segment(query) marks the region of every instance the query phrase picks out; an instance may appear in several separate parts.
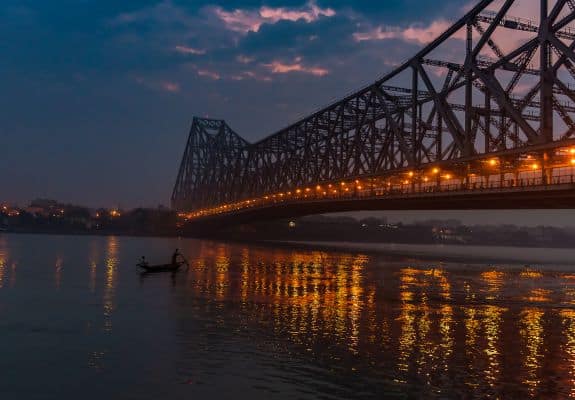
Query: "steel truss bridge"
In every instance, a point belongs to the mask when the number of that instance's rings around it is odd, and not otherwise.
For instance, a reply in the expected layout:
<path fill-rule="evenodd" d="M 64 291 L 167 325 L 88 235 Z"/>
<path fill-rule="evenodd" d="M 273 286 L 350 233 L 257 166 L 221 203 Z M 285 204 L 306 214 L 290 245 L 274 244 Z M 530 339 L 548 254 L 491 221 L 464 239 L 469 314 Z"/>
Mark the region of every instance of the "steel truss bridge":
<path fill-rule="evenodd" d="M 575 208 L 575 134 L 575 0 L 481 0 L 469 13 L 412 58 L 379 80 L 256 143 L 247 143 L 223 121 L 194 118 L 172 198 L 172 206 L 187 220 L 230 223 L 262 218 L 296 216 L 323 212 L 382 209 Z M 518 17 L 515 13 L 530 9 L 533 15 Z"/>

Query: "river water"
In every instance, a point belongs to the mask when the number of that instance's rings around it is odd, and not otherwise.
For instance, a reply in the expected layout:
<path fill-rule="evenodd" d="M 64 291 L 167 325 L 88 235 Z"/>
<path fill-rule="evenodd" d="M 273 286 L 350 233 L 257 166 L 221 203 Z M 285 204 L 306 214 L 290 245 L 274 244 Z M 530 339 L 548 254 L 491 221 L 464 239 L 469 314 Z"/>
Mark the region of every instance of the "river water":
<path fill-rule="evenodd" d="M 218 399 L 487 398 L 575 398 L 575 269 L 567 259 L 557 265 L 557 251 L 548 249 L 538 252 L 536 266 L 522 260 L 513 265 L 506 252 L 497 264 L 498 248 L 490 248 L 490 263 L 474 260 L 472 247 L 467 250 L 469 261 L 428 258 L 420 251 L 405 256 L 346 249 L 326 251 L 308 244 L 306 248 L 251 245 L 181 239 L 23 235 L 0 234 L 0 396 L 4 399 L 107 399 L 210 398 Z M 142 254 L 152 261 L 165 262 L 176 246 L 189 258 L 190 268 L 177 274 L 140 275 L 134 266 Z"/>

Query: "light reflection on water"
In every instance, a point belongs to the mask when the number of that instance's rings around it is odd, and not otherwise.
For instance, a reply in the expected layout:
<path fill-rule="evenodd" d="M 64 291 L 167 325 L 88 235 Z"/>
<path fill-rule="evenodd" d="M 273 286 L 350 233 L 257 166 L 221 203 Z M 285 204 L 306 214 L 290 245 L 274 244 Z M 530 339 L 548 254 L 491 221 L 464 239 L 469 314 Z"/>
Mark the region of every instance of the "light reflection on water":
<path fill-rule="evenodd" d="M 156 398 L 160 386 L 163 394 L 225 397 L 231 386 L 254 398 L 368 398 L 392 395 L 415 398 L 575 398 L 575 278 L 567 268 L 560 271 L 513 266 L 442 264 L 435 261 L 413 261 L 362 254 L 290 249 L 188 240 L 117 238 L 57 238 L 0 235 L 0 328 L 9 336 L 0 346 L 0 369 L 10 371 L 14 394 L 28 387 L 25 377 L 36 371 L 43 387 L 58 386 L 66 373 L 80 385 L 100 385 L 111 390 L 137 391 L 136 398 Z M 134 265 L 143 253 L 151 259 L 165 260 L 177 246 L 190 260 L 190 268 L 177 274 L 137 275 Z M 37 360 L 51 359 L 55 368 L 36 370 Z M 97 398 L 105 392 L 83 394 L 84 398 Z M 16 264 L 20 273 L 16 283 Z M 24 251 L 35 246 L 36 252 Z"/>
<path fill-rule="evenodd" d="M 183 292 L 202 293 L 202 297 L 232 303 L 228 308 L 241 310 L 230 317 L 251 333 L 270 328 L 279 339 L 297 347 L 306 360 L 318 362 L 329 352 L 328 362 L 345 360 L 351 363 L 339 367 L 394 382 L 416 391 L 439 397 L 446 393 L 475 397 L 492 396 L 508 393 L 536 398 L 550 390 L 549 379 L 555 379 L 555 371 L 544 370 L 542 365 L 570 365 L 574 354 L 573 333 L 567 334 L 554 325 L 565 311 L 552 307 L 572 301 L 572 280 L 568 273 L 545 272 L 528 268 L 502 269 L 478 265 L 476 271 L 454 267 L 438 268 L 435 263 L 404 266 L 397 263 L 383 264 L 365 255 L 286 250 L 282 252 L 231 245 L 225 253 L 220 246 L 215 254 L 211 250 L 199 251 L 202 269 L 190 269 L 192 287 L 180 288 Z M 565 342 L 562 346 L 565 354 L 549 351 L 553 341 Z M 217 273 L 214 285 L 206 274 L 211 263 Z M 238 285 L 234 284 L 234 269 L 238 275 Z M 563 322 L 563 326 L 573 329 L 572 324 Z M 567 376 L 572 379 L 571 367 Z"/>

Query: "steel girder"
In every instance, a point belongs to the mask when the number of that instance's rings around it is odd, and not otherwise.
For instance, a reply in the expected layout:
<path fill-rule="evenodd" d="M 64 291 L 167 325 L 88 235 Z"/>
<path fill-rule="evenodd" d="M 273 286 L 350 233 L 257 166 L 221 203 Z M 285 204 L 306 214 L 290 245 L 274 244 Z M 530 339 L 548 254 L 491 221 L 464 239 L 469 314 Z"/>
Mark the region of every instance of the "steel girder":
<path fill-rule="evenodd" d="M 249 144 L 232 131 L 224 122 L 195 118 L 172 198 L 172 206 L 181 211 L 197 210 L 314 184 L 389 174 L 398 170 L 422 167 L 427 164 L 462 160 L 492 153 L 540 146 L 573 138 L 575 134 L 575 94 L 571 89 L 575 80 L 575 31 L 570 27 L 575 18 L 572 0 L 556 0 L 551 7 L 551 0 L 504 0 L 497 9 L 488 9 L 495 0 L 481 0 L 470 12 L 414 57 L 376 82 L 256 143 Z M 510 11 L 517 2 L 540 3 L 536 22 L 511 16 Z M 510 30 L 522 35 L 523 40 L 513 45 L 501 46 Z M 450 55 L 455 45 L 462 45 L 460 60 L 441 59 Z"/>

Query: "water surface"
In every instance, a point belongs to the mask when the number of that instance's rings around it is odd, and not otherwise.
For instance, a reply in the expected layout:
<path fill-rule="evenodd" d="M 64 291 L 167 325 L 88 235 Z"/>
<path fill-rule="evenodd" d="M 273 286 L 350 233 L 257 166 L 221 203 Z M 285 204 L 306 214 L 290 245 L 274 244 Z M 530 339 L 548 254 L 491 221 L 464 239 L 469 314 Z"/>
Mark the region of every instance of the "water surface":
<path fill-rule="evenodd" d="M 216 398 L 221 399 L 480 398 L 575 398 L 575 269 L 564 262 L 559 269 L 541 259 L 535 267 L 520 264 L 461 262 L 362 253 L 349 249 L 344 252 L 175 239 L 20 235 L 0 234 L 0 393 L 3 398 L 41 399 L 66 398 L 99 399 Z M 150 260 L 164 262 L 176 246 L 190 259 L 190 268 L 177 274 L 139 275 L 133 266 L 144 253 Z"/>

